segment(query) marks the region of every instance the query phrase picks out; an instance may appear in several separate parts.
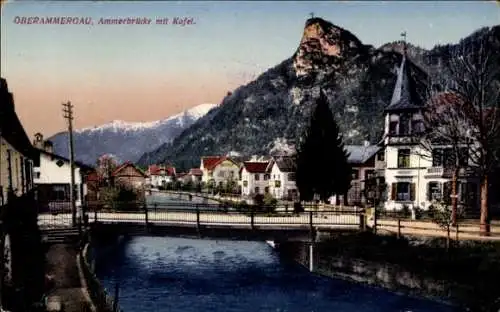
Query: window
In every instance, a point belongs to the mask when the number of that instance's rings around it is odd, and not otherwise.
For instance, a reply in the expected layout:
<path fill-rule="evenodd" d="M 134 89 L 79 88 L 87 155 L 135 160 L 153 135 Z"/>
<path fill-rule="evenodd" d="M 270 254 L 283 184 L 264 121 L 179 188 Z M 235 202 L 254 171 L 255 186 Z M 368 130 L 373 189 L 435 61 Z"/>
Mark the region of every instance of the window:
<path fill-rule="evenodd" d="M 410 166 L 410 149 L 399 149 L 398 152 L 398 168 L 409 168 Z"/>
<path fill-rule="evenodd" d="M 8 174 L 8 190 L 12 190 L 13 189 L 13 185 L 12 168 L 12 152 L 9 148 L 7 151 Z"/>
<path fill-rule="evenodd" d="M 269 193 L 269 188 L 267 185 L 264 189 L 264 191 L 266 194 Z"/>
<path fill-rule="evenodd" d="M 270 179 L 270 174 L 264 174 L 264 180 L 266 181 Z"/>
<path fill-rule="evenodd" d="M 260 191 L 259 187 L 255 187 L 254 192 L 255 194 L 259 194 L 259 190 Z"/>
<path fill-rule="evenodd" d="M 35 174 L 35 178 L 38 179 L 40 179 L 41 173 L 40 172 L 36 172 Z"/>
<path fill-rule="evenodd" d="M 359 171 L 356 169 L 352 169 L 351 171 L 352 179 L 355 180 L 359 179 Z"/>
<path fill-rule="evenodd" d="M 447 168 L 454 167 L 455 165 L 455 154 L 452 149 L 453 148 L 446 148 L 444 149 L 443 150 L 443 166 Z"/>
<path fill-rule="evenodd" d="M 225 177 L 225 171 L 222 171 L 222 170 L 218 172 L 217 176 L 223 178 Z"/>
<path fill-rule="evenodd" d="M 466 167 L 468 166 L 469 152 L 468 148 L 464 147 L 459 149 L 459 166 L 462 167 Z"/>
<path fill-rule="evenodd" d="M 385 151 L 381 150 L 383 151 L 379 151 L 377 154 L 377 160 L 380 161 L 384 161 L 385 159 Z"/>
<path fill-rule="evenodd" d="M 399 131 L 399 135 L 406 135 L 410 134 L 410 127 L 409 129 L 410 123 L 410 119 L 408 115 L 407 114 L 403 114 L 400 116 Z"/>
<path fill-rule="evenodd" d="M 281 181 L 277 180 L 275 182 L 275 186 L 276 188 L 280 188 L 281 186 Z"/>
<path fill-rule="evenodd" d="M 424 131 L 424 125 L 423 120 L 413 120 L 412 123 L 412 133 L 419 134 L 423 133 Z"/>
<path fill-rule="evenodd" d="M 435 167 L 441 167 L 443 164 L 443 150 L 439 148 L 435 149 L 433 149 L 432 154 L 432 166 Z"/>
<path fill-rule="evenodd" d="M 442 198 L 442 194 L 441 183 L 437 182 L 430 182 L 428 183 L 427 196 L 427 200 L 430 201 L 440 201 Z"/>
<path fill-rule="evenodd" d="M 24 164 L 25 160 L 22 156 L 20 159 L 20 170 L 21 180 L 22 192 L 25 193 L 26 189 L 25 169 L 25 165 Z"/>
<path fill-rule="evenodd" d="M 393 183 L 392 186 L 391 195 L 391 199 L 397 201 L 413 201 L 415 196 L 415 185 L 414 183 L 404 182 L 399 182 L 397 183 Z"/>
<path fill-rule="evenodd" d="M 246 181 L 243 181 L 243 186 L 246 187 L 248 186 L 248 181 L 244 180 Z"/>
<path fill-rule="evenodd" d="M 295 173 L 289 173 L 288 176 L 288 181 L 295 181 L 296 177 L 295 179 Z"/>
<path fill-rule="evenodd" d="M 255 181 L 259 181 L 260 177 L 260 174 L 255 174 L 254 177 Z"/>
<path fill-rule="evenodd" d="M 223 186 L 223 182 L 221 181 L 220 180 L 218 184 L 220 188 L 221 187 Z"/>
<path fill-rule="evenodd" d="M 375 171 L 373 170 L 366 170 L 365 173 L 364 179 L 367 180 L 371 180 L 369 179 L 375 178 Z"/>
<path fill-rule="evenodd" d="M 396 121 L 391 121 L 389 124 L 389 134 L 392 135 L 396 135 L 397 133 L 398 122 Z"/>
<path fill-rule="evenodd" d="M 51 201 L 65 201 L 69 200 L 69 184 L 67 185 L 53 185 L 49 197 Z"/>

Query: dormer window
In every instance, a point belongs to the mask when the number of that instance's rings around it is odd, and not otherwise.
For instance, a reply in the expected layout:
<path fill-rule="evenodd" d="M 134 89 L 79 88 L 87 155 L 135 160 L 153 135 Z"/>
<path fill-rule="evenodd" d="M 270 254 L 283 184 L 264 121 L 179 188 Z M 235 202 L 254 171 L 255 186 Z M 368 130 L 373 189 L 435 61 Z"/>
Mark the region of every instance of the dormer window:
<path fill-rule="evenodd" d="M 412 133 L 416 134 L 420 134 L 424 132 L 424 125 L 423 120 L 419 119 L 417 120 L 413 120 L 412 123 Z"/>

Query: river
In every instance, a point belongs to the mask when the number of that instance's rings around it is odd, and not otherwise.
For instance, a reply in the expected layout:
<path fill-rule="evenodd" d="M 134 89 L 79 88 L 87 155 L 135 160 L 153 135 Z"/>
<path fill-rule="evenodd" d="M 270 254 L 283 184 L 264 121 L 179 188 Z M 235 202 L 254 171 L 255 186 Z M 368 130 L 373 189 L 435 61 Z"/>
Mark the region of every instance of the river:
<path fill-rule="evenodd" d="M 110 294 L 114 294 L 115 282 L 119 280 L 120 290 L 119 300 L 121 309 L 126 312 L 151 312 L 155 311 L 182 312 L 206 311 L 229 312 L 313 312 L 317 311 L 368 312 L 401 312 L 405 311 L 420 312 L 452 312 L 450 307 L 428 301 L 401 296 L 384 290 L 314 275 L 298 264 L 283 258 L 264 242 L 198 239 L 166 237 L 134 237 L 112 246 L 100 247 L 96 249 L 96 273 Z M 149 202 L 174 202 L 179 198 L 156 197 L 149 198 Z"/>

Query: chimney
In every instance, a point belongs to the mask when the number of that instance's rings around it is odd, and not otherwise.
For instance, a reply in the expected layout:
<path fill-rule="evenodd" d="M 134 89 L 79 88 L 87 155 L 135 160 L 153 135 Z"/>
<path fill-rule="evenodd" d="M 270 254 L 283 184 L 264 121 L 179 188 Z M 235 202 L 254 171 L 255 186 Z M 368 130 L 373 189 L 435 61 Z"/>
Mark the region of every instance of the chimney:
<path fill-rule="evenodd" d="M 53 150 L 53 144 L 52 142 L 47 140 L 48 141 L 45 141 L 43 145 L 43 149 L 47 152 L 52 154 L 54 153 Z"/>
<path fill-rule="evenodd" d="M 34 135 L 34 137 L 35 137 L 33 142 L 33 146 L 36 148 L 44 150 L 44 144 L 43 135 L 39 132 Z"/>

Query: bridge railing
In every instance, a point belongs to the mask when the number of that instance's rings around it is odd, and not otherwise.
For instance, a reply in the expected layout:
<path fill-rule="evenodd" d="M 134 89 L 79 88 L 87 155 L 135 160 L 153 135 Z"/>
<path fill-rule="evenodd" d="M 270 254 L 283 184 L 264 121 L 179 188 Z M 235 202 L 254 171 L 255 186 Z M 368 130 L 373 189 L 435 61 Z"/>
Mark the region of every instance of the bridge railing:
<path fill-rule="evenodd" d="M 362 209 L 355 210 L 351 209 L 345 210 L 340 209 L 328 210 L 312 210 L 299 212 L 291 210 L 286 211 L 282 209 L 278 210 L 274 207 L 238 207 L 222 204 L 196 204 L 180 202 L 178 203 L 157 203 L 149 206 L 137 207 L 137 209 L 125 211 L 98 209 L 100 210 L 87 209 L 88 222 L 103 222 L 114 223 L 118 222 L 171 224 L 216 225 L 235 225 L 266 226 L 270 225 L 297 226 L 302 225 L 307 226 L 364 226 L 364 213 Z"/>

